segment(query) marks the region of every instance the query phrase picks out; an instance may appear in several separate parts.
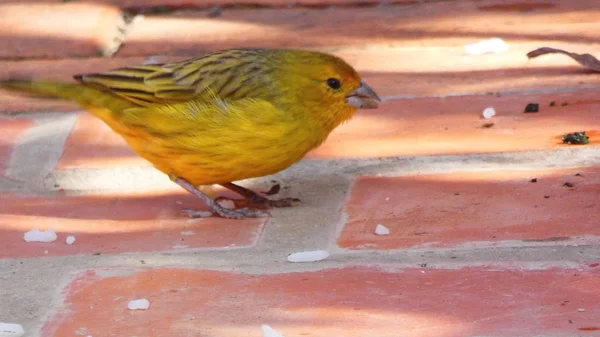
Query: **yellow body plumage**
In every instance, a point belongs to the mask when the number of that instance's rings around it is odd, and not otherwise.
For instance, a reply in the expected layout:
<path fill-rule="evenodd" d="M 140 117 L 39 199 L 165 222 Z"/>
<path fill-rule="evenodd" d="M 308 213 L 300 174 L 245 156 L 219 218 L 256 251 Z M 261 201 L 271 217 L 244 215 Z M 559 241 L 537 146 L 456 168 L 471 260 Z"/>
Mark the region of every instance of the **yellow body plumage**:
<path fill-rule="evenodd" d="M 79 83 L 61 83 L 37 81 L 10 80 L 0 84 L 4 88 L 31 93 L 35 95 L 73 100 L 101 119 L 126 140 L 133 150 L 169 176 L 182 178 L 193 185 L 218 184 L 276 173 L 299 161 L 308 152 L 323 142 L 334 128 L 351 117 L 357 108 L 356 98 L 363 84 L 355 70 L 339 58 L 326 54 L 301 50 L 236 49 L 212 53 L 174 64 L 134 66 L 96 74 L 75 76 Z"/>

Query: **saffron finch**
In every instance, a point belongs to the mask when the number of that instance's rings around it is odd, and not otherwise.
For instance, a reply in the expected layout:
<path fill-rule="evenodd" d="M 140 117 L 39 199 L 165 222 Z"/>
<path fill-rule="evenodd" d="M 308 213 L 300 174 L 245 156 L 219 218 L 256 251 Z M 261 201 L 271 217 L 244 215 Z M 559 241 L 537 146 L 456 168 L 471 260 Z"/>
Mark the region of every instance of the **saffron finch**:
<path fill-rule="evenodd" d="M 65 83 L 11 79 L 0 83 L 3 88 L 37 96 L 71 100 L 102 120 L 124 139 L 135 152 L 150 162 L 173 181 L 206 203 L 213 214 L 227 218 L 261 217 L 269 215 L 266 208 L 295 206 L 300 200 L 292 198 L 271 200 L 232 182 L 239 180 L 273 174 L 287 168 L 301 159 L 311 150 L 319 146 L 338 125 L 351 118 L 357 109 L 372 109 L 378 106 L 379 97 L 344 60 L 332 55 L 305 50 L 248 48 L 219 51 L 176 63 L 131 66 L 101 73 L 74 76 L 78 83 Z M 243 199 L 233 200 L 237 208 L 229 209 L 199 190 L 198 185 L 218 184 L 241 195 Z M 191 217 L 207 216 L 206 211 L 184 210 Z"/>

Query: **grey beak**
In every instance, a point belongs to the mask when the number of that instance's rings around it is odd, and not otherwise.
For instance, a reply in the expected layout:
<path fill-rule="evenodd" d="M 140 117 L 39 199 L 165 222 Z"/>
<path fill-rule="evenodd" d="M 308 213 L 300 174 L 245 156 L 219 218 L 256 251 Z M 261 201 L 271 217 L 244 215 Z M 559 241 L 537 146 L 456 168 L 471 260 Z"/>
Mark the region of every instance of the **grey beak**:
<path fill-rule="evenodd" d="M 381 100 L 372 88 L 362 81 L 360 83 L 360 87 L 350 93 L 346 98 L 346 102 L 351 105 L 357 108 L 362 109 L 374 109 L 378 107 L 378 103 L 376 102 L 381 102 Z"/>

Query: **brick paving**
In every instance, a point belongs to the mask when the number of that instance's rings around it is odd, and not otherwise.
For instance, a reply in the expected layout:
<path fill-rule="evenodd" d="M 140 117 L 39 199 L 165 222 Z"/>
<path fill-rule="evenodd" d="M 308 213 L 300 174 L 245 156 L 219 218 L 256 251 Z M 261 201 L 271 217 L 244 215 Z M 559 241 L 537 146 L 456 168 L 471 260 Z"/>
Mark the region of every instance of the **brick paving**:
<path fill-rule="evenodd" d="M 0 259 L 0 322 L 23 324 L 27 336 L 208 336 L 261 336 L 261 324 L 267 324 L 286 336 L 434 336 L 438 337 L 593 336 L 600 334 L 600 127 L 599 74 L 584 69 L 562 54 L 527 60 L 526 53 L 543 45 L 600 56 L 600 12 L 591 1 L 419 1 L 361 2 L 342 0 L 288 2 L 278 0 L 184 1 L 169 0 L 73 2 L 0 0 L 0 44 L 0 79 L 15 75 L 66 81 L 74 74 L 109 69 L 151 60 L 172 61 L 216 49 L 245 46 L 314 48 L 343 56 L 385 100 L 377 110 L 361 111 L 300 163 L 277 175 L 240 182 L 260 192 L 280 183 L 279 197 L 300 197 L 304 203 L 297 208 L 273 210 L 271 219 L 186 219 L 178 210 L 202 205 L 137 156 L 107 126 L 70 103 L 20 97 L 0 91 Z M 493 37 L 502 37 L 511 48 L 499 54 L 465 55 L 464 45 Z M 287 254 L 319 248 L 330 252 L 329 258 L 319 262 L 289 263 Z M 59 240 L 49 243 L 26 243 L 22 233 L 35 228 L 56 230 Z M 585 130 L 591 138 L 587 146 L 562 145 L 561 134 Z M 141 297 L 150 300 L 149 310 L 128 311 L 127 302 Z M 482 109 L 493 106 L 498 114 L 489 120 L 481 118 Z M 203 188 L 209 195 L 232 195 L 215 186 Z M 523 113 L 527 103 L 540 103 L 538 113 Z M 390 229 L 389 235 L 375 235 L 378 223 Z M 147 13 L 132 19 L 123 14 L 134 9 Z M 64 241 L 70 234 L 77 239 L 71 246 Z"/>

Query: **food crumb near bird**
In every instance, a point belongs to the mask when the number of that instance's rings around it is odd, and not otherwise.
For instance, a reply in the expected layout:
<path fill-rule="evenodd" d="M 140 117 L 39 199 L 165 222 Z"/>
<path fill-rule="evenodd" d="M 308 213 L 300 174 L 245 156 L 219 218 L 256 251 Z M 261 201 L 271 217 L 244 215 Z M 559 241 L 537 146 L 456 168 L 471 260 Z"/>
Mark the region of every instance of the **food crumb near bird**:
<path fill-rule="evenodd" d="M 25 334 L 25 330 L 23 329 L 22 325 L 15 323 L 6 323 L 0 322 L 0 337 L 19 337 L 24 335 Z"/>
<path fill-rule="evenodd" d="M 68 245 L 72 245 L 76 240 L 77 239 L 73 236 L 71 234 L 69 237 L 68 235 L 65 241 Z"/>
<path fill-rule="evenodd" d="M 311 262 L 315 262 L 324 260 L 329 257 L 329 252 L 324 250 L 315 250 L 313 251 L 309 251 L 299 252 L 293 253 L 288 255 L 287 260 L 294 263 Z"/>
<path fill-rule="evenodd" d="M 378 235 L 388 235 L 390 234 L 390 230 L 385 226 L 381 224 L 377 224 L 375 230 L 375 234 Z"/>
<path fill-rule="evenodd" d="M 145 299 L 136 299 L 138 300 L 133 300 L 128 302 L 128 309 L 131 310 L 145 310 L 149 308 L 150 304 L 149 300 Z"/>
<path fill-rule="evenodd" d="M 390 199 L 390 197 L 386 197 L 385 200 L 385 201 L 389 201 Z"/>
<path fill-rule="evenodd" d="M 495 37 L 475 43 L 469 44 L 464 46 L 464 50 L 465 54 L 470 55 L 481 55 L 491 53 L 501 53 L 506 51 L 509 49 L 509 45 L 501 38 Z"/>
<path fill-rule="evenodd" d="M 537 103 L 529 103 L 525 108 L 524 113 L 534 113 L 539 112 L 539 104 Z"/>
<path fill-rule="evenodd" d="M 489 108 L 485 108 L 482 113 L 483 118 L 488 119 L 489 119 L 496 115 L 496 112 L 494 108 L 492 107 L 487 107 Z"/>
<path fill-rule="evenodd" d="M 279 333 L 269 326 L 265 324 L 264 324 L 260 327 L 262 328 L 263 336 L 264 337 L 285 337 Z"/>
<path fill-rule="evenodd" d="M 229 209 L 233 209 L 235 208 L 235 204 L 232 200 L 228 199 L 223 199 L 218 201 L 218 204 L 223 207 Z"/>
<path fill-rule="evenodd" d="M 29 231 L 24 234 L 24 241 L 27 242 L 53 242 L 57 240 L 57 235 L 54 229 L 52 228 L 45 231 L 41 231 L 38 229 L 34 229 Z"/>
<path fill-rule="evenodd" d="M 585 309 L 583 308 L 578 308 L 577 311 L 580 312 L 585 312 Z"/>
<path fill-rule="evenodd" d="M 579 145 L 588 144 L 589 142 L 589 137 L 587 136 L 585 131 L 580 131 L 582 132 L 578 132 L 568 133 L 566 134 L 561 137 L 563 143 L 566 144 Z"/>

